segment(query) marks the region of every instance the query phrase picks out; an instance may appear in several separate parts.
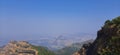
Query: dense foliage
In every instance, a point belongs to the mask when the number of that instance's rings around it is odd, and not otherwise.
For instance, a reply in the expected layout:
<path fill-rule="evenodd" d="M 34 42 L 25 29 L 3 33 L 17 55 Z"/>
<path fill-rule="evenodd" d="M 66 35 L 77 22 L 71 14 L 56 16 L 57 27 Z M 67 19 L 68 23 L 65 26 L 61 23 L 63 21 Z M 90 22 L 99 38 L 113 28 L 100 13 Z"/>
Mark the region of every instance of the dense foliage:
<path fill-rule="evenodd" d="M 109 39 L 109 42 L 105 45 L 108 45 L 99 52 L 97 53 L 100 55 L 119 55 L 120 53 L 120 46 L 119 41 L 120 43 L 120 37 L 112 37 L 110 41 Z"/>
<path fill-rule="evenodd" d="M 106 21 L 104 26 L 105 28 L 109 28 L 114 26 L 117 25 L 115 26 L 120 26 L 120 16 L 116 18 L 110 21 L 111 20 L 108 20 Z"/>
<path fill-rule="evenodd" d="M 106 45 L 102 48 L 103 49 L 99 51 L 98 54 L 101 55 L 119 55 L 120 53 L 120 16 L 116 18 L 110 21 L 111 20 L 107 20 L 105 23 L 104 27 L 103 28 L 107 29 L 111 29 L 114 34 L 115 35 L 110 36 L 112 37 L 110 38 L 107 40 L 106 39 L 106 43 L 103 45 Z M 107 36 L 106 35 L 106 37 L 107 37 Z"/>

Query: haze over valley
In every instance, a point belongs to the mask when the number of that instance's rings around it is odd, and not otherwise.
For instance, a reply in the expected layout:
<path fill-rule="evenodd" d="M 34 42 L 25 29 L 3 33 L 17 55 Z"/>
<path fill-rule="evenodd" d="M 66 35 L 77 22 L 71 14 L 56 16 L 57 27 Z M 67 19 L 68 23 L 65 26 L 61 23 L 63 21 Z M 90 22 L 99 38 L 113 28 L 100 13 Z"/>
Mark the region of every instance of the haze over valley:
<path fill-rule="evenodd" d="M 0 55 L 119 55 L 120 49 L 120 23 L 120 1 L 118 0 L 71 0 L 0 0 Z"/>

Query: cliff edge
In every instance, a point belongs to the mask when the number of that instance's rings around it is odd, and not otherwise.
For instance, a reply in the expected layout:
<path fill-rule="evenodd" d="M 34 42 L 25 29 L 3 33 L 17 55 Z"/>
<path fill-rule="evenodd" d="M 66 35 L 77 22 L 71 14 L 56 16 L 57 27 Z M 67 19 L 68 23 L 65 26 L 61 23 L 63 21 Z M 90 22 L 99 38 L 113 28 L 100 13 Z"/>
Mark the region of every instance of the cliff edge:
<path fill-rule="evenodd" d="M 118 17 L 117 17 L 112 20 L 107 20 L 102 28 L 98 31 L 96 40 L 91 44 L 87 44 L 81 48 L 78 52 L 75 52 L 78 54 L 72 54 L 75 55 L 120 55 L 120 16 Z"/>

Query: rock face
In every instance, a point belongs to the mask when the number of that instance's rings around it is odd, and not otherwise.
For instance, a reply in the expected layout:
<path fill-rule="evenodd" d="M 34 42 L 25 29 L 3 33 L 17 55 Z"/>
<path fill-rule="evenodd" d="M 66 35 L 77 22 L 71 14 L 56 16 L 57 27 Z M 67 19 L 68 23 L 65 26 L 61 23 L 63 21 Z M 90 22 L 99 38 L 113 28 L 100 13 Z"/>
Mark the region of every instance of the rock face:
<path fill-rule="evenodd" d="M 79 50 L 81 51 L 78 51 L 79 55 L 120 55 L 120 16 L 116 18 L 110 21 L 111 20 L 107 20 L 105 23 L 105 25 L 101 28 L 102 29 L 98 31 L 96 40 L 86 48 L 84 47 Z"/>
<path fill-rule="evenodd" d="M 37 55 L 38 53 L 38 51 L 32 48 L 32 44 L 31 46 L 28 42 L 22 41 L 16 42 L 18 41 L 10 41 L 7 45 L 0 49 L 0 55 Z"/>
<path fill-rule="evenodd" d="M 103 26 L 101 30 L 99 30 L 97 34 L 97 38 L 92 45 L 88 48 L 87 53 L 87 55 L 119 55 L 120 53 L 120 16 L 116 18 L 111 21 L 109 20 L 106 21 L 104 26 Z"/>

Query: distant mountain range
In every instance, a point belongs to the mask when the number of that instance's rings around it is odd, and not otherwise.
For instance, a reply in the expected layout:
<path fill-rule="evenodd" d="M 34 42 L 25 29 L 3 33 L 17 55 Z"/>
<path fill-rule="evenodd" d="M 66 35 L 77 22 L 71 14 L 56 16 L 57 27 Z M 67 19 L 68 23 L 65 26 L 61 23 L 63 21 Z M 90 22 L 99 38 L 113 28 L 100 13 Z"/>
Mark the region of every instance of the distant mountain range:
<path fill-rule="evenodd" d="M 61 35 L 57 37 L 45 36 L 46 37 L 42 36 L 39 37 L 37 36 L 38 37 L 37 40 L 31 39 L 33 40 L 24 40 L 34 45 L 40 46 L 44 46 L 49 48 L 51 50 L 55 51 L 63 48 L 67 46 L 69 46 L 75 43 L 80 43 L 86 40 L 95 39 L 96 34 L 95 36 L 95 34 L 83 33 L 79 33 L 75 34 L 69 34 Z M 11 40 L 7 40 L 3 39 L 5 40 L 0 40 L 0 46 L 3 46 L 9 42 Z"/>
<path fill-rule="evenodd" d="M 39 47 L 39 45 L 48 47 L 49 49 L 55 51 L 63 48 L 67 46 L 69 46 L 75 43 L 80 43 L 86 40 L 95 39 L 95 35 L 93 34 L 81 33 L 83 34 L 75 34 L 65 35 L 61 35 L 55 38 L 50 39 L 52 38 L 44 38 L 37 40 L 28 40 L 28 42 L 32 43 L 30 44 L 38 45 Z"/>

